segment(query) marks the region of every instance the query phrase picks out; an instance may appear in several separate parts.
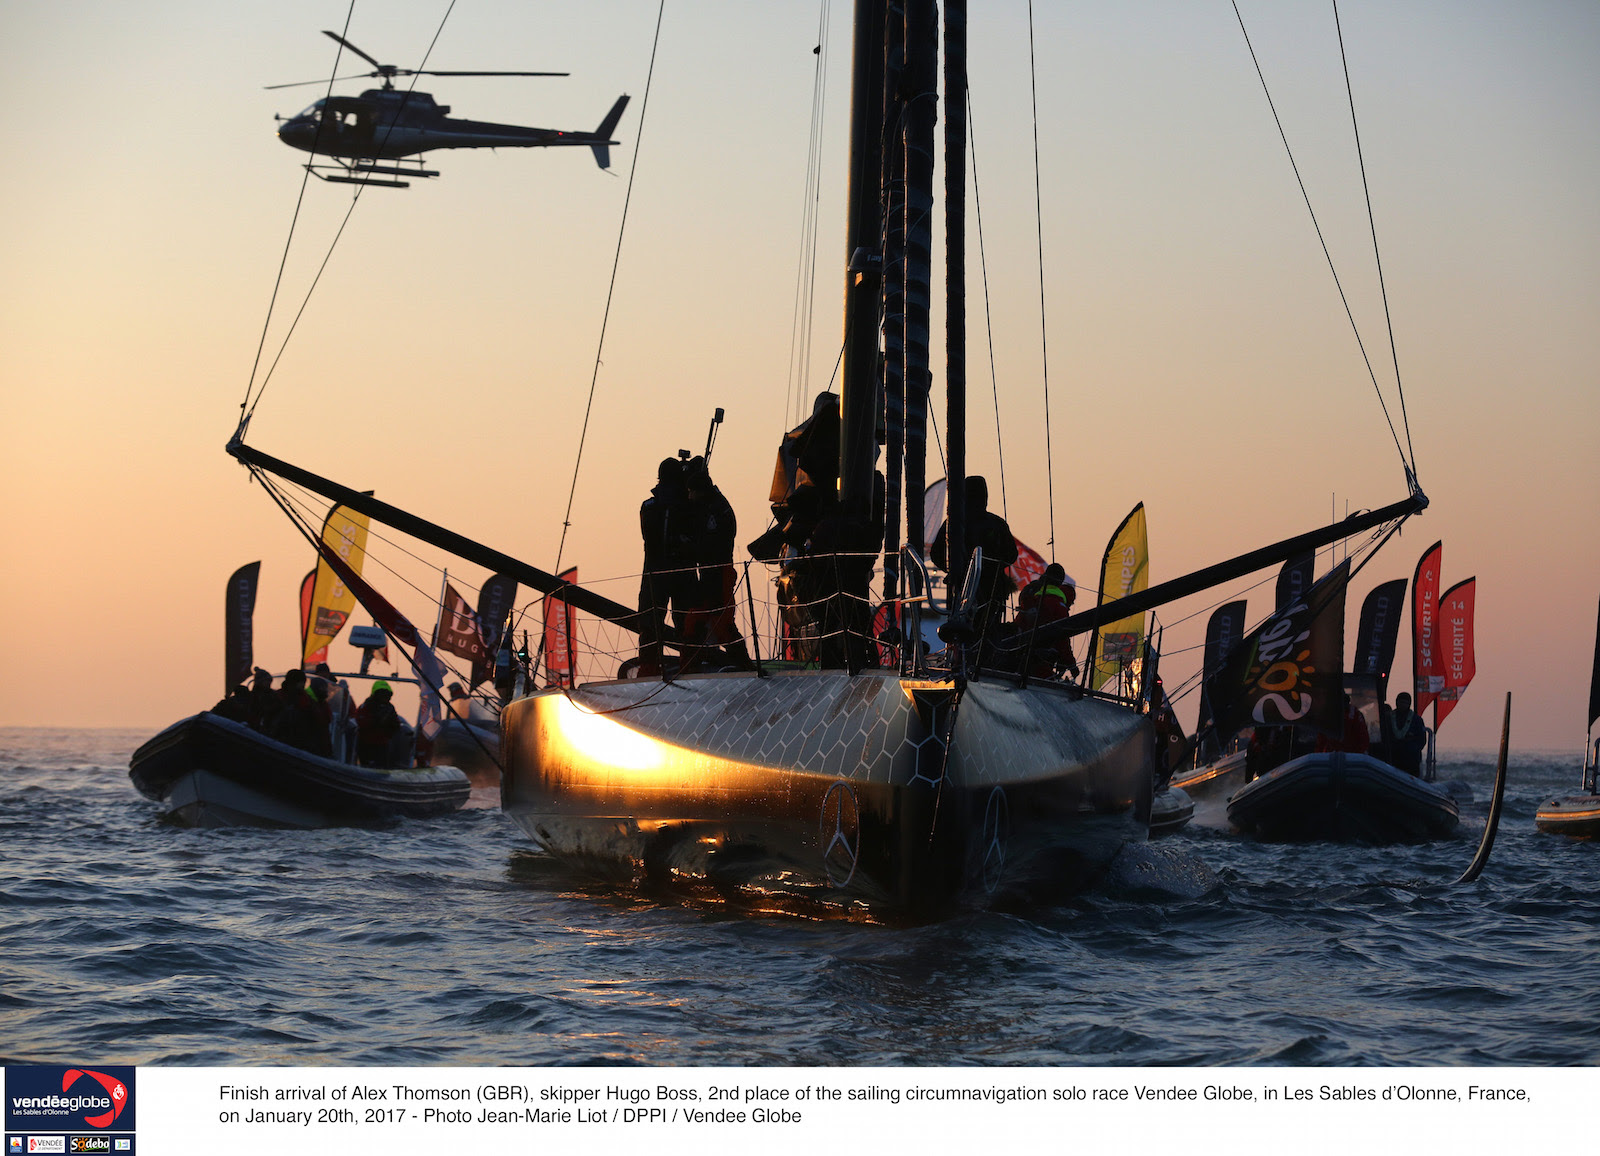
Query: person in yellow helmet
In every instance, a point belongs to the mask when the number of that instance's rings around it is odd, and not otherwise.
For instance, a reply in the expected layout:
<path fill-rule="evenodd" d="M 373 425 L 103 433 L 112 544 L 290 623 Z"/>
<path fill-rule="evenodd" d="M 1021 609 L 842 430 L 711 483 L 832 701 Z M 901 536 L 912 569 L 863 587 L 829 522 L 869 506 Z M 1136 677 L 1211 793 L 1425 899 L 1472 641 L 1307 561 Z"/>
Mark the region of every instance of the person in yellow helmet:
<path fill-rule="evenodd" d="M 357 712 L 357 760 L 364 766 L 380 768 L 392 765 L 390 751 L 393 740 L 401 730 L 402 722 L 392 702 L 392 689 L 386 681 L 380 679 L 373 684 L 372 692 Z"/>

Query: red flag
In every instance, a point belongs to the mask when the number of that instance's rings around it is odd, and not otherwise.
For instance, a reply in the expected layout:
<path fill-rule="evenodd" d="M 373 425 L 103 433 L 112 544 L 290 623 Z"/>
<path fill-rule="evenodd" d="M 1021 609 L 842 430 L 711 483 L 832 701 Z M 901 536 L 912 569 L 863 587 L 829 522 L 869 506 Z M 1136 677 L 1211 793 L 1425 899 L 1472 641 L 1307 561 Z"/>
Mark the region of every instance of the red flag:
<path fill-rule="evenodd" d="M 572 666 L 573 645 L 572 634 L 572 609 L 557 593 L 546 594 L 544 612 L 544 632 L 545 666 L 550 685 L 561 686 L 573 686 L 574 672 Z M 557 575 L 562 582 L 576 584 L 577 568 L 574 567 Z"/>
<path fill-rule="evenodd" d="M 1435 709 L 1435 730 L 1439 728 L 1457 704 L 1475 675 L 1474 629 L 1475 595 L 1475 578 L 1470 578 L 1455 585 L 1441 597 L 1439 607 L 1439 651 L 1443 674 L 1443 687 L 1439 690 Z"/>
<path fill-rule="evenodd" d="M 1439 587 L 1442 556 L 1442 542 L 1437 542 L 1419 559 L 1412 586 L 1413 668 L 1415 701 L 1412 708 L 1420 715 L 1433 702 L 1444 685 L 1443 670 L 1439 655 L 1438 623 Z"/>
<path fill-rule="evenodd" d="M 1042 576 L 1047 565 L 1045 559 L 1019 539 L 1014 539 L 1017 550 L 1017 560 L 1007 568 L 1006 574 L 1019 591 Z"/>
<path fill-rule="evenodd" d="M 300 601 L 302 636 L 302 653 L 309 638 L 312 622 L 312 604 L 317 570 L 313 568 L 303 579 L 300 591 Z M 327 646 L 325 645 L 310 656 L 309 665 L 327 661 Z"/>

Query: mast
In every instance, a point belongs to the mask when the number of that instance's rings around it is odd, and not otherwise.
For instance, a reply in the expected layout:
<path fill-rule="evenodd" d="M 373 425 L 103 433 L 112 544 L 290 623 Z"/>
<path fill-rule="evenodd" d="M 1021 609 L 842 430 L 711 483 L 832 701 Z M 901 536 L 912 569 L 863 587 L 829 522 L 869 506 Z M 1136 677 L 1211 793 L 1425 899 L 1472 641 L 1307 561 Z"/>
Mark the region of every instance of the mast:
<path fill-rule="evenodd" d="M 945 102 L 944 167 L 945 186 L 947 438 L 948 581 L 951 592 L 963 590 L 969 550 L 966 499 L 966 422 L 965 218 L 967 107 L 966 101 L 967 27 L 966 0 L 944 0 L 944 84 Z"/>
<path fill-rule="evenodd" d="M 885 0 L 855 0 L 851 129 L 847 215 L 847 264 L 844 313 L 844 346 L 841 391 L 840 499 L 844 517 L 864 526 L 872 522 L 873 474 L 879 404 L 878 322 L 883 260 L 881 250 L 882 214 L 880 198 L 883 103 Z"/>
<path fill-rule="evenodd" d="M 926 489 L 926 424 L 929 387 L 929 319 L 931 296 L 931 216 L 933 208 L 934 131 L 937 117 L 935 8 L 933 0 L 904 0 L 904 38 L 906 57 L 904 73 L 904 284 L 905 494 L 906 542 L 922 555 L 928 536 L 924 521 L 924 496 Z"/>
<path fill-rule="evenodd" d="M 884 205 L 884 274 L 883 297 L 885 480 L 883 555 L 883 600 L 891 603 L 899 597 L 901 506 L 904 491 L 905 411 L 905 214 L 902 68 L 904 60 L 904 14 L 891 8 L 885 25 L 884 126 L 885 144 L 881 152 Z"/>

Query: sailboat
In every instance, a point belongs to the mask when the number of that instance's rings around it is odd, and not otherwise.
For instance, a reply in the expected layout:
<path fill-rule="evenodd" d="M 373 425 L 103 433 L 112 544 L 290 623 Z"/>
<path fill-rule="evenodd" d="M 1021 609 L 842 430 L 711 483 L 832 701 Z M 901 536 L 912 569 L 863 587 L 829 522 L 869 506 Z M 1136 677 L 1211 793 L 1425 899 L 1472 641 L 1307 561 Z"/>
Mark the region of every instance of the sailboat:
<path fill-rule="evenodd" d="M 638 678 L 548 687 L 514 698 L 501 713 L 502 808 L 547 854 L 613 878 L 712 888 L 718 895 L 797 898 L 838 910 L 917 916 L 1069 895 L 1099 880 L 1123 848 L 1148 838 L 1157 779 L 1149 668 L 1133 693 L 1118 694 L 988 666 L 976 580 L 984 561 L 970 546 L 965 493 L 965 3 L 944 5 L 948 536 L 952 569 L 945 651 L 937 662 L 916 646 L 895 647 L 857 634 L 869 591 L 846 583 L 829 595 L 842 642 L 821 664 L 798 669 L 755 654 L 751 670 Z M 903 638 L 919 639 L 918 609 L 928 587 L 922 554 L 934 120 L 932 101 L 900 99 L 900 93 L 936 91 L 940 32 L 933 3 L 856 0 L 838 472 L 828 496 L 842 539 L 883 563 L 884 599 L 904 609 Z M 643 613 L 248 445 L 242 425 L 227 450 L 253 472 L 306 488 L 610 623 L 639 631 Z M 1419 512 L 1428 502 L 1408 470 L 1407 498 L 1102 604 L 1035 631 L 1036 645 L 1089 631 Z M 877 427 L 887 425 L 885 518 L 875 518 Z M 694 647 L 666 630 L 665 645 L 686 654 Z"/>
<path fill-rule="evenodd" d="M 1600 788 L 1597 784 L 1597 777 L 1600 773 L 1600 740 L 1595 740 L 1593 732 L 1596 720 L 1600 720 L 1600 621 L 1597 621 L 1595 648 L 1587 714 L 1587 729 L 1581 793 L 1553 798 L 1542 804 L 1536 812 L 1535 823 L 1541 831 L 1584 839 L 1600 837 Z"/>

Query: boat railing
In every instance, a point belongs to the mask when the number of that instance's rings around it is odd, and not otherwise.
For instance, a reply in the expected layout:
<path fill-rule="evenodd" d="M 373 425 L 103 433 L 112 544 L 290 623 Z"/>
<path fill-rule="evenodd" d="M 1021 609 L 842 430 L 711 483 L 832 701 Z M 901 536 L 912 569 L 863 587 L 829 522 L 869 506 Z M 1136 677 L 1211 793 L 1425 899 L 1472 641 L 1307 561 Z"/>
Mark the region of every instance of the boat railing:
<path fill-rule="evenodd" d="M 558 597 L 539 598 L 522 607 L 513 627 L 514 639 L 529 657 L 523 685 L 531 689 L 632 677 L 674 678 L 682 674 L 753 670 L 762 674 L 810 669 L 893 670 L 910 677 L 953 678 L 953 655 L 933 629 L 943 620 L 929 605 L 930 576 L 922 557 L 909 546 L 902 551 L 903 593 L 886 602 L 876 587 L 879 553 L 851 553 L 783 559 L 773 565 L 755 561 L 657 571 L 654 577 L 673 590 L 687 590 L 683 611 L 671 605 L 663 616 L 663 654 L 658 667 L 641 659 L 639 634 L 623 625 L 567 608 Z M 1063 680 L 1022 677 L 1026 637 L 1011 628 L 1015 608 L 1010 606 L 991 636 L 974 637 L 965 667 L 970 678 L 1068 684 Z M 587 589 L 633 603 L 642 584 L 642 573 L 583 582 Z M 1128 702 L 1129 695 L 1078 690 L 1109 701 Z M 975 578 L 963 602 L 975 597 Z M 544 630 L 559 619 L 561 629 Z M 547 647 L 540 639 L 560 639 Z"/>

